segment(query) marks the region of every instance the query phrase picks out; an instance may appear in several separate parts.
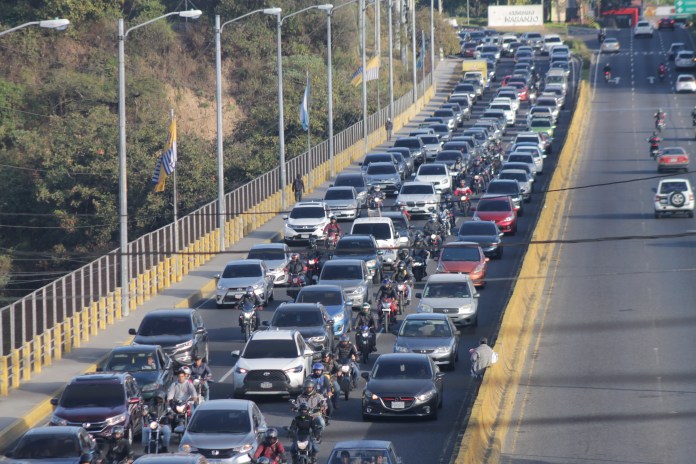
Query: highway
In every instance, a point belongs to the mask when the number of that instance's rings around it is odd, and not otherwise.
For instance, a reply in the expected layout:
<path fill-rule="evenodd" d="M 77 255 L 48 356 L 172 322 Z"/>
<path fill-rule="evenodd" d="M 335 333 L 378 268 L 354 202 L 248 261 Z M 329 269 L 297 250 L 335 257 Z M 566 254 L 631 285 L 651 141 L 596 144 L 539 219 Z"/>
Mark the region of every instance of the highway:
<path fill-rule="evenodd" d="M 364 383 L 362 379 L 358 389 L 352 392 L 350 401 L 340 401 L 340 408 L 323 434 L 320 457 L 325 460 L 336 441 L 368 438 L 392 440 L 406 463 L 427 462 L 449 462 L 458 445 L 474 390 L 468 373 L 469 363 L 466 351 L 477 344 L 481 336 L 493 336 L 499 323 L 523 254 L 539 209 L 540 197 L 536 194 L 530 203 L 525 206 L 525 215 L 520 219 L 518 235 L 504 238 L 505 254 L 502 260 L 490 262 L 487 287 L 482 291 L 479 306 L 479 328 L 462 328 L 460 345 L 461 355 L 456 372 L 446 372 L 444 408 L 436 422 L 405 420 L 362 423 L 360 411 L 360 397 Z M 216 309 L 213 299 L 206 299 L 198 303 L 210 334 L 210 354 L 214 378 L 225 380 L 212 385 L 211 398 L 223 398 L 231 396 L 232 390 L 230 372 L 235 362 L 229 352 L 243 349 L 242 336 L 237 326 L 237 310 Z M 282 428 L 290 424 L 292 416 L 286 399 L 253 398 L 260 406 L 270 426 Z M 535 192 L 543 191 L 550 178 L 560 146 L 560 141 L 564 138 L 571 112 L 567 109 L 562 112 L 552 155 L 548 157 L 544 175 L 540 176 Z M 369 364 L 360 367 L 367 371 L 379 353 L 391 352 L 395 335 L 381 333 L 378 338 L 378 353 L 372 355 Z M 262 312 L 262 320 L 268 320 L 277 304 L 287 299 L 284 287 L 275 290 L 275 302 Z M 512 136 L 522 127 L 528 104 L 523 104 L 516 127 L 510 129 L 504 141 L 509 142 Z M 476 106 L 470 124 L 482 113 L 491 97 L 490 90 Z M 512 59 L 504 59 L 498 69 L 499 77 L 512 68 Z M 547 67 L 546 59 L 539 59 L 542 71 Z M 308 196 L 312 198 L 321 198 L 322 190 Z M 280 433 L 284 443 L 289 446 L 291 441 Z M 413 222 L 418 228 L 424 224 L 422 220 Z M 431 262 L 428 273 L 433 273 L 435 265 Z M 424 287 L 422 283 L 417 285 L 414 293 Z M 569 99 L 574 97 L 573 90 L 568 95 Z M 350 225 L 343 223 L 344 232 Z M 358 170 L 359 166 L 352 166 L 350 170 Z M 409 311 L 414 311 L 417 300 Z M 410 127 L 417 126 L 415 120 Z M 464 218 L 458 217 L 458 224 Z M 437 98 L 444 96 L 439 92 Z"/>
<path fill-rule="evenodd" d="M 584 147 L 576 156 L 580 159 L 566 211 L 563 240 L 580 240 L 633 235 L 657 238 L 596 241 L 564 244 L 559 251 L 545 292 L 548 296 L 537 323 L 538 338 L 529 349 L 511 423 L 503 448 L 505 464 L 636 463 L 693 463 L 696 450 L 693 432 L 696 427 L 696 371 L 691 357 L 696 348 L 694 304 L 696 293 L 694 282 L 695 242 L 693 238 L 658 238 L 665 235 L 696 231 L 695 220 L 682 217 L 653 218 L 653 190 L 658 182 L 655 161 L 650 158 L 646 141 L 654 127 L 653 115 L 659 107 L 668 114 L 663 146 L 681 146 L 694 156 L 694 135 L 690 114 L 696 102 L 695 95 L 675 95 L 673 85 L 677 74 L 672 63 L 666 82 L 649 83 L 672 42 L 685 42 L 690 50 L 695 48 L 687 30 L 655 32 L 653 39 L 634 39 L 629 30 L 609 31 L 608 37 L 618 37 L 623 50 L 614 57 L 601 57 L 600 66 L 609 61 L 620 84 L 608 84 L 600 77 L 593 92 L 591 116 Z M 587 44 L 597 49 L 595 36 Z M 692 172 L 685 176 L 694 181 Z"/>

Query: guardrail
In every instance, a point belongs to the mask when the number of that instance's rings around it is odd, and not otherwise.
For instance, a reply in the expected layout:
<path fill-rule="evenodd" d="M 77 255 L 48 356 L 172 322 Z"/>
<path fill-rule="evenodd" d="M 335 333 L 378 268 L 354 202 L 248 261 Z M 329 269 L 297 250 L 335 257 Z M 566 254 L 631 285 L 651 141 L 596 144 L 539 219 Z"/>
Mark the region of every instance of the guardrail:
<path fill-rule="evenodd" d="M 88 340 L 122 317 L 119 253 L 114 251 L 0 309 L 0 331 L 2 342 L 0 357 L 0 395 L 6 396 L 11 388 L 17 388 L 45 366 Z M 219 251 L 218 204 L 214 200 L 173 223 L 140 237 L 129 243 L 126 255 L 131 278 L 128 288 L 131 311 L 209 260 Z M 277 215 L 281 208 L 279 166 L 225 195 L 226 217 L 226 243 L 232 245 Z M 314 146 L 310 150 L 286 162 L 286 174 L 289 180 L 286 195 L 289 205 L 294 200 L 290 185 L 297 174 L 301 174 L 310 190 L 329 178 L 328 140 Z M 434 95 L 432 74 L 428 74 L 416 87 L 394 102 L 393 130 L 397 130 L 407 123 Z M 364 155 L 363 125 L 361 121 L 334 136 L 335 170 L 340 171 Z M 367 117 L 368 147 L 374 147 L 386 139 L 385 123 L 388 116 L 388 107 Z"/>

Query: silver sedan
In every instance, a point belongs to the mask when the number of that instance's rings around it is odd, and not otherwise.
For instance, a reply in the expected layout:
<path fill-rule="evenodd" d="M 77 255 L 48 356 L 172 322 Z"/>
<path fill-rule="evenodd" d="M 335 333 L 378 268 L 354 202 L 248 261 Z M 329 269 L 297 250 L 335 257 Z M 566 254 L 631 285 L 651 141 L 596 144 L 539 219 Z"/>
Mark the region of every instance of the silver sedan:
<path fill-rule="evenodd" d="M 414 353 L 427 354 L 437 365 L 446 365 L 450 370 L 454 370 L 458 359 L 458 340 L 459 332 L 446 314 L 430 313 L 419 313 L 417 314 L 410 314 L 406 317 L 399 330 L 394 346 L 394 353 Z"/>

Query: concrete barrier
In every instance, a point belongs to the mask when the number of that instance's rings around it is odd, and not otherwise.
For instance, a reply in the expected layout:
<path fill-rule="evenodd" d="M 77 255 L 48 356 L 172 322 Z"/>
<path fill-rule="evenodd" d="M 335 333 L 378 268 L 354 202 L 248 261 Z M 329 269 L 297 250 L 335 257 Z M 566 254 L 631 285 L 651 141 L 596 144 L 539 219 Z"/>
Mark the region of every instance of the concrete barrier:
<path fill-rule="evenodd" d="M 511 297 L 505 310 L 500 329 L 493 348 L 499 355 L 499 362 L 487 370 L 481 383 L 459 451 L 455 460 L 456 464 L 500 463 L 503 444 L 508 431 L 523 364 L 532 340 L 533 328 L 542 301 L 544 288 L 552 259 L 558 245 L 550 244 L 536 244 L 530 246 L 525 256 Z M 533 234 L 532 241 L 547 241 L 556 239 L 561 232 L 568 191 L 563 189 L 569 186 L 573 176 L 577 160 L 576 155 L 586 127 L 590 101 L 587 82 L 581 82 L 578 101 L 566 139 L 544 201 L 544 205 Z"/>

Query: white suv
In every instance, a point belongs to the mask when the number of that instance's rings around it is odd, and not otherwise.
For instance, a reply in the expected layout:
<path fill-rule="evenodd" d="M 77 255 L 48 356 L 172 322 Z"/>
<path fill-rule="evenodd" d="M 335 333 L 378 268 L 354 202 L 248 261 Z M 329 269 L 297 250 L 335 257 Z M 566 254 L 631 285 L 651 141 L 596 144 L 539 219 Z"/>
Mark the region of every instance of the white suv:
<path fill-rule="evenodd" d="M 636 25 L 634 29 L 634 37 L 644 36 L 648 36 L 652 38 L 654 30 L 652 26 L 649 21 L 641 20 Z"/>
<path fill-rule="evenodd" d="M 688 179 L 678 178 L 670 178 L 659 181 L 654 200 L 655 218 L 659 218 L 666 214 L 673 214 L 684 213 L 688 217 L 692 218 L 694 215 L 694 194 Z"/>
<path fill-rule="evenodd" d="M 292 209 L 290 215 L 284 215 L 283 218 L 286 222 L 284 228 L 284 240 L 288 245 L 299 242 L 307 242 L 311 239 L 324 240 L 324 228 L 330 221 L 330 216 L 329 209 L 324 202 L 298 202 Z"/>
<path fill-rule="evenodd" d="M 296 395 L 302 392 L 302 386 L 304 381 L 311 369 L 314 352 L 305 342 L 299 331 L 295 330 L 266 330 L 254 332 L 246 344 L 242 352 L 233 351 L 232 355 L 239 358 L 234 368 L 233 375 L 234 397 L 239 398 L 246 394 L 263 395 Z"/>

